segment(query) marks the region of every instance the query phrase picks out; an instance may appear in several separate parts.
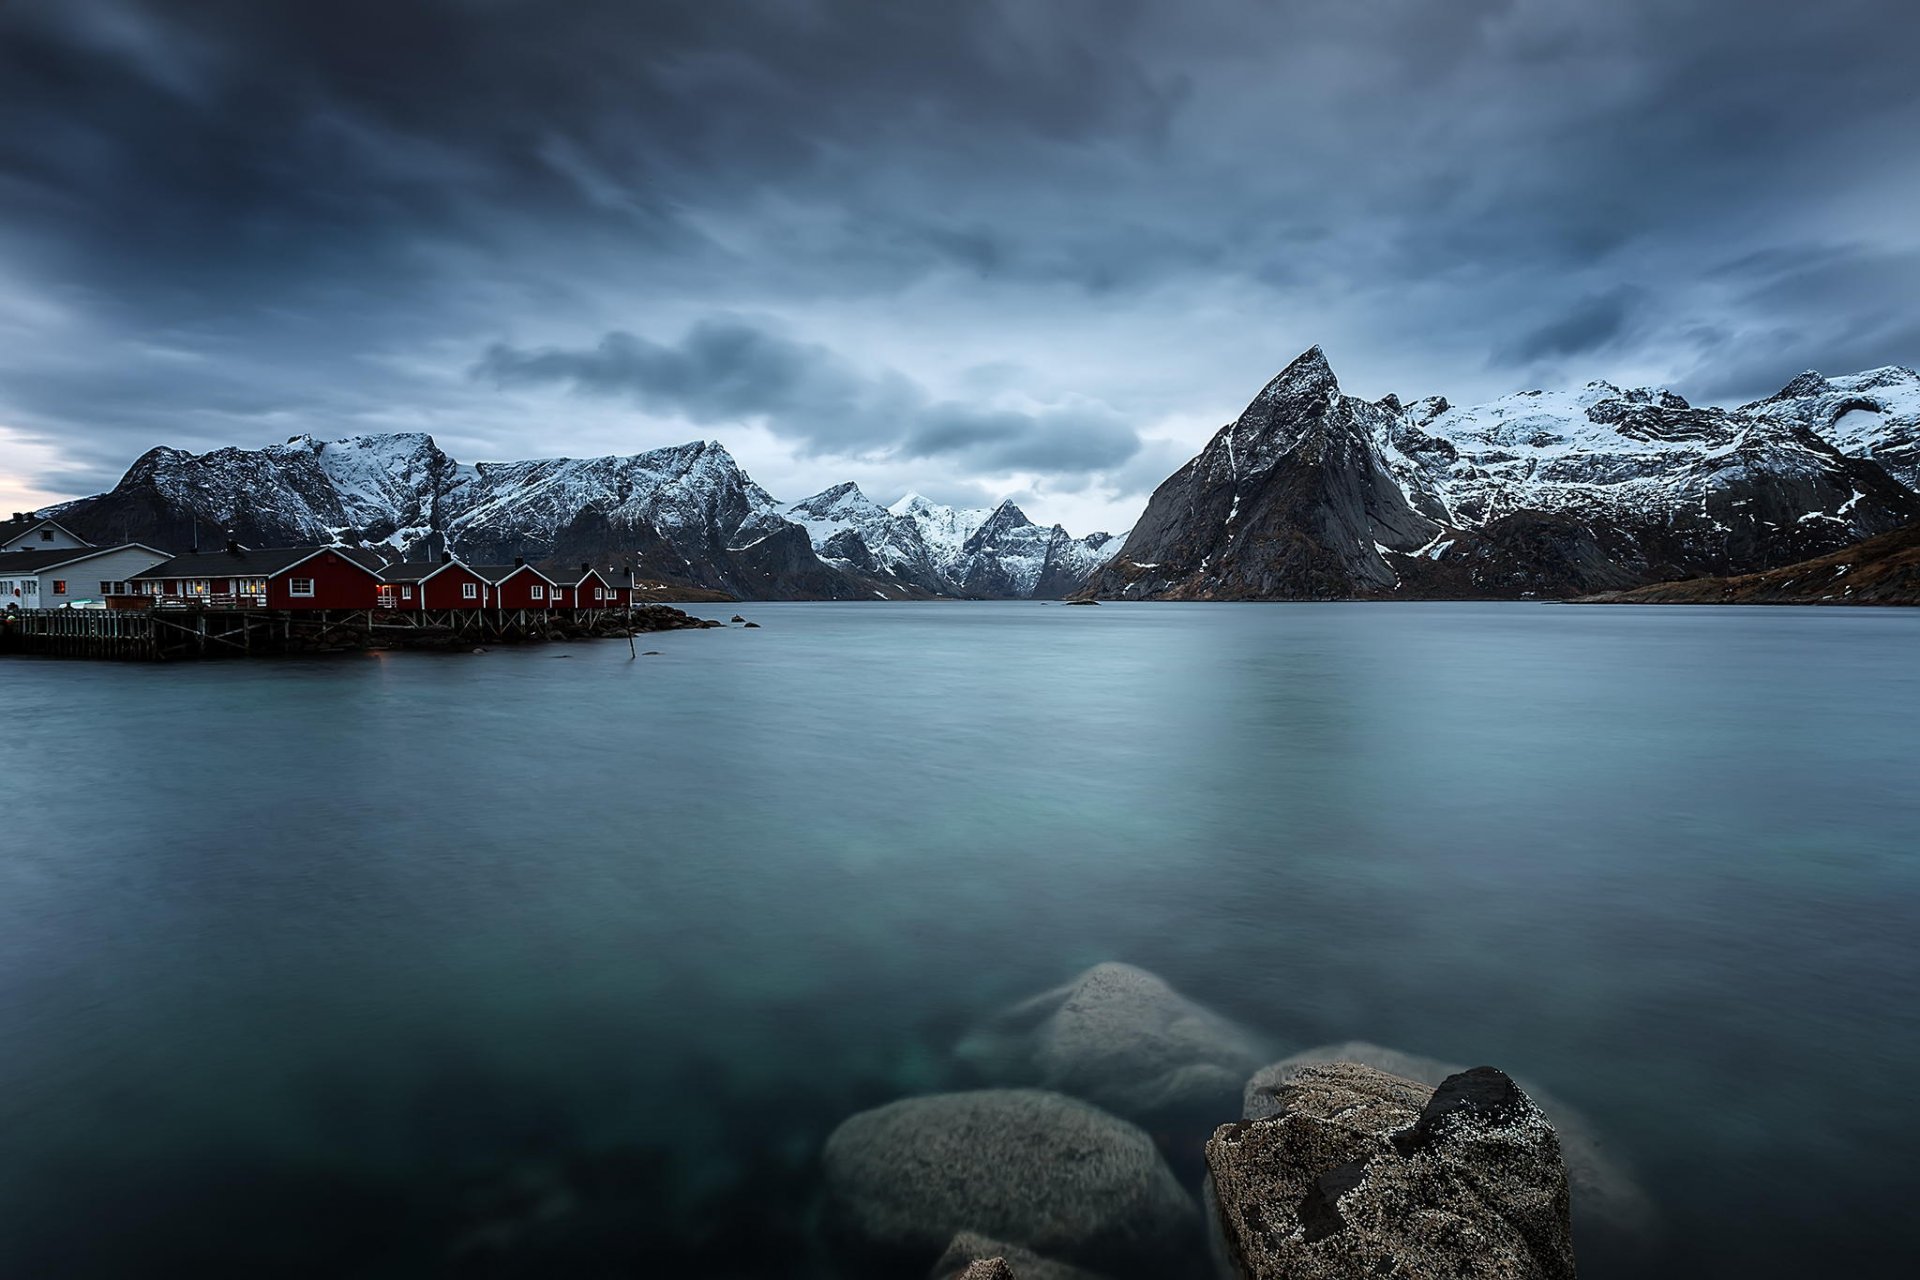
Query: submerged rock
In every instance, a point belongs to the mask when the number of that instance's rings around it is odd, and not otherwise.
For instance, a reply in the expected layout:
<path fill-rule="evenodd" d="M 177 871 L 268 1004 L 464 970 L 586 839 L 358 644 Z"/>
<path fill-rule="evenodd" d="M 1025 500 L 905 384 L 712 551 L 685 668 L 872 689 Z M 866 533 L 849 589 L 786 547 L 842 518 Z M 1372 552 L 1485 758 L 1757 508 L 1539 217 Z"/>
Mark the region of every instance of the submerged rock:
<path fill-rule="evenodd" d="M 975 1232 L 1057 1258 L 1122 1274 L 1157 1274 L 1196 1250 L 1199 1240 L 1197 1207 L 1166 1165 L 1148 1136 L 1132 1125 L 1069 1097 L 1036 1090 L 988 1090 L 908 1099 L 854 1115 L 829 1136 L 822 1161 L 837 1226 L 866 1250 L 927 1264 L 961 1232 Z"/>
<path fill-rule="evenodd" d="M 1303 1067 L 1272 1089 L 1273 1114 L 1221 1127 L 1207 1147 L 1214 1221 L 1228 1266 L 1246 1280 L 1330 1280 L 1369 1276 L 1445 1276 L 1471 1280 L 1571 1280 L 1575 1275 L 1567 1178 L 1556 1133 L 1536 1105 L 1503 1073 L 1487 1066 L 1450 1076 L 1436 1089 L 1364 1065 L 1343 1062 Z"/>
<path fill-rule="evenodd" d="M 929 1274 L 928 1280 L 974 1280 L 983 1275 L 1006 1276 L 1016 1280 L 1103 1280 L 1095 1273 L 1044 1258 L 1024 1248 L 968 1231 L 956 1235 Z M 988 1271 L 980 1269 L 996 1266 L 1005 1271 Z"/>
<path fill-rule="evenodd" d="M 1604 1153 L 1587 1118 L 1525 1080 L 1521 1085 L 1554 1127 L 1559 1137 L 1571 1187 L 1574 1219 L 1584 1239 L 1598 1232 L 1620 1237 L 1625 1245 L 1654 1231 L 1656 1215 L 1651 1200 L 1621 1163 Z M 1241 1115 L 1250 1120 L 1278 1114 L 1277 1091 L 1306 1067 L 1333 1062 L 1358 1063 L 1433 1087 L 1467 1068 L 1359 1040 L 1310 1048 L 1259 1070 L 1246 1084 Z"/>
<path fill-rule="evenodd" d="M 1077 1096 L 1131 1119 L 1150 1124 L 1199 1114 L 1208 1127 L 1238 1113 L 1243 1083 L 1264 1057 L 1259 1041 L 1246 1030 L 1181 995 L 1156 975 L 1132 965 L 1109 962 L 1093 967 L 1065 985 L 1025 1000 L 981 1024 L 963 1040 L 957 1052 L 996 1079 L 1037 1085 Z"/>

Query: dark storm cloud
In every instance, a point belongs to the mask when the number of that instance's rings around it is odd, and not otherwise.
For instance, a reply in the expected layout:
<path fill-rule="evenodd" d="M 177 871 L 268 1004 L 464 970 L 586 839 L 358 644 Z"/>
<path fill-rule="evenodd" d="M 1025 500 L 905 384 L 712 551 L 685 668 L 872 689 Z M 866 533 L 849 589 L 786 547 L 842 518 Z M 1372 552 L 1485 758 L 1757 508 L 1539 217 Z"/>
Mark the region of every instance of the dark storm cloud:
<path fill-rule="evenodd" d="M 1533 379 L 1614 376 L 1623 368 L 1686 380 L 1690 394 L 1777 384 L 1797 369 L 1916 361 L 1910 231 L 1900 213 L 1920 198 L 1911 58 L 1920 9 L 1883 0 L 1462 0 L 1245 0 L 899 3 L 895 0 L 328 0 L 21 0 L 0 17 L 0 426 L 52 443 L 64 478 L 110 473 L 151 443 L 255 443 L 301 430 L 365 429 L 400 418 L 457 423 L 471 449 L 524 454 L 525 396 L 576 389 L 723 432 L 731 420 L 763 422 L 804 455 L 925 457 L 979 477 L 1018 468 L 1141 494 L 1139 433 L 1156 419 L 1226 413 L 1297 349 L 1324 339 L 1348 380 L 1473 397 Z M 974 404 L 958 370 L 1004 360 L 1017 380 Z M 777 316 L 783 324 L 728 330 L 727 313 Z"/>
<path fill-rule="evenodd" d="M 1549 356 L 1579 355 L 1602 350 L 1616 342 L 1625 331 L 1638 299 L 1638 290 L 1617 289 L 1583 299 L 1564 315 L 1528 332 L 1505 353 L 1509 363 L 1528 364 Z"/>
<path fill-rule="evenodd" d="M 1075 405 L 1028 411 L 937 401 L 912 380 L 894 371 L 864 374 L 828 348 L 779 336 L 738 318 L 702 320 L 674 345 L 658 344 L 625 332 L 609 333 L 591 348 L 523 350 L 495 343 L 473 369 L 476 376 L 505 386 L 558 385 L 589 394 L 625 396 L 652 412 L 705 426 L 753 421 L 815 453 L 943 460 L 990 470 L 1028 470 L 1075 474 L 1118 467 L 1140 449 L 1137 435 L 1104 407 Z"/>

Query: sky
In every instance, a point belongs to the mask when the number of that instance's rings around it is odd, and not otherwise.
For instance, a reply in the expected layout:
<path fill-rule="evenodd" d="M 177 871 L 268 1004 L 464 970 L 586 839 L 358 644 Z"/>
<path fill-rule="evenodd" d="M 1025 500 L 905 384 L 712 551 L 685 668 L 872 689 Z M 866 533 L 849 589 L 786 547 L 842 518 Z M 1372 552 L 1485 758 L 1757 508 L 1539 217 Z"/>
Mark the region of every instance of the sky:
<path fill-rule="evenodd" d="M 1082 533 L 1128 525 L 1153 489 L 1299 352 L 1320 343 L 1348 393 L 1473 400 L 1602 377 L 1731 404 L 1772 392 L 1798 372 L 1920 363 L 1919 5 L 1897 0 L 968 0 L 8 0 L 0 6 L 0 514 L 108 488 L 140 453 L 423 429 L 463 462 L 626 452 L 716 438 L 775 496 L 792 501 L 849 478 L 883 503 L 909 490 L 968 505 L 1015 497 L 1032 516 Z"/>

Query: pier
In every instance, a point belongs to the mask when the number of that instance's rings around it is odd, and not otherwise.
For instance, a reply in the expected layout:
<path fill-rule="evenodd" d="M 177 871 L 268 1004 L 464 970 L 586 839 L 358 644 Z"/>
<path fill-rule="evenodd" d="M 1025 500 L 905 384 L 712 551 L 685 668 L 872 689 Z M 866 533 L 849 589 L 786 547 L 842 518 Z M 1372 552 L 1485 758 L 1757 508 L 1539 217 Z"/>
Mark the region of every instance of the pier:
<path fill-rule="evenodd" d="M 255 607 L 205 607 L 21 610 L 0 615 L 0 656 L 28 655 L 99 660 L 158 661 L 407 648 L 454 650 L 490 645 L 627 636 L 636 633 L 709 625 L 665 605 L 640 605 L 617 609 L 389 611 L 375 610 L 273 610 Z"/>

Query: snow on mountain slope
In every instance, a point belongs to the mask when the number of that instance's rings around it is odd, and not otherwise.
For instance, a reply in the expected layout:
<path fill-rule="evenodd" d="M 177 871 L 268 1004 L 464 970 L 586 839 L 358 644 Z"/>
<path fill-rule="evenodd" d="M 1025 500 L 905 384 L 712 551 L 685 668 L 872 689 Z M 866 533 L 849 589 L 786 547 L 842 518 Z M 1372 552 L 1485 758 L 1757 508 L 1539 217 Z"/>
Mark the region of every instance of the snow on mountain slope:
<path fill-rule="evenodd" d="M 888 576 L 926 591 L 943 592 L 947 585 L 935 565 L 916 522 L 875 503 L 855 484 L 848 481 L 786 507 L 785 517 L 805 527 L 815 551 L 829 561 L 844 563 L 862 572 Z"/>
<path fill-rule="evenodd" d="M 998 544 L 966 553 L 965 542 L 995 513 L 958 511 L 918 500 L 911 516 L 888 511 L 847 483 L 785 508 L 749 477 L 723 446 L 709 440 L 624 456 L 459 465 L 426 435 L 415 433 L 321 441 L 305 436 L 259 450 L 223 449 L 200 455 L 160 447 L 143 456 L 111 492 L 60 507 L 61 515 L 94 536 L 181 548 L 233 537 L 251 546 L 327 543 L 382 546 L 394 558 L 452 551 L 471 560 L 498 562 L 519 556 L 535 561 L 632 564 L 646 575 L 758 597 L 846 598 L 922 594 L 1029 594 L 1046 575 L 1044 554 L 1036 571 L 1024 515 L 1013 522 L 1012 570 L 1001 571 Z M 940 539 L 937 554 L 920 535 L 924 526 Z M 1048 579 L 1048 591 L 1065 591 L 1059 576 Z"/>
<path fill-rule="evenodd" d="M 1899 418 L 1910 373 L 1884 370 L 1835 383 L 1798 381 L 1781 396 L 1807 408 L 1800 419 L 1778 407 L 1696 408 L 1671 392 L 1594 382 L 1574 392 L 1529 391 L 1466 408 L 1433 398 L 1408 405 L 1391 396 L 1371 402 L 1342 394 L 1322 352 L 1314 347 L 1271 381 L 1240 416 L 1158 489 L 1119 554 L 1093 576 L 1092 591 L 1141 598 L 1344 598 L 1357 595 L 1514 596 L 1581 593 L 1704 573 L 1749 572 L 1813 556 L 1920 518 L 1920 497 L 1873 460 L 1845 455 L 1809 428 L 1804 418 L 1824 410 L 1850 427 L 1871 382 L 1876 431 Z"/>
<path fill-rule="evenodd" d="M 1920 490 L 1920 373 L 1905 367 L 1891 366 L 1830 378 L 1811 371 L 1800 374 L 1772 397 L 1743 406 L 1741 412 L 1787 419 L 1814 431 L 1849 456 L 1872 459 L 1910 489 Z"/>
<path fill-rule="evenodd" d="M 952 576 L 964 557 L 965 543 L 994 513 L 994 509 L 960 508 L 934 503 L 918 493 L 909 493 L 887 508 L 892 514 L 910 519 L 917 528 L 935 567 L 944 575 Z"/>

